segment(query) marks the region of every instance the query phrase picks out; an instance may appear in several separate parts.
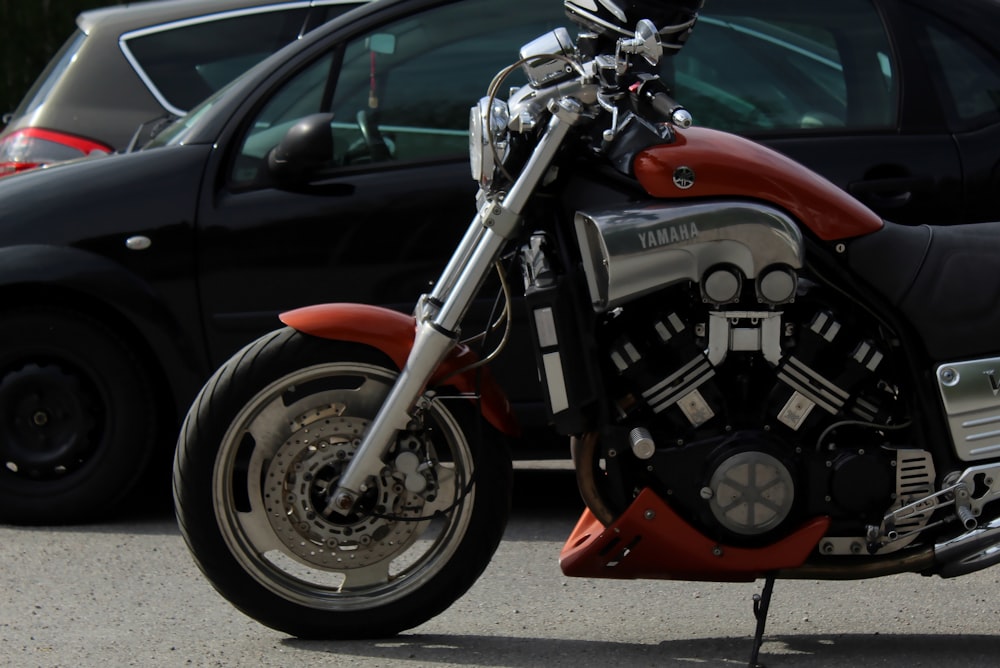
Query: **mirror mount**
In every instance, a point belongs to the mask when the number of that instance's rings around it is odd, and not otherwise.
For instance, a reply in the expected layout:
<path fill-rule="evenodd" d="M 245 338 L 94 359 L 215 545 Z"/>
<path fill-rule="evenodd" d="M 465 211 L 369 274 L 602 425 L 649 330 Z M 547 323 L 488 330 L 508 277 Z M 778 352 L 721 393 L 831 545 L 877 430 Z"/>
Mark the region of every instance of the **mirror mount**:
<path fill-rule="evenodd" d="M 634 39 L 619 39 L 618 48 L 623 53 L 640 55 L 651 65 L 657 65 L 663 56 L 663 47 L 659 32 L 655 25 L 649 19 L 643 19 L 637 22 Z"/>

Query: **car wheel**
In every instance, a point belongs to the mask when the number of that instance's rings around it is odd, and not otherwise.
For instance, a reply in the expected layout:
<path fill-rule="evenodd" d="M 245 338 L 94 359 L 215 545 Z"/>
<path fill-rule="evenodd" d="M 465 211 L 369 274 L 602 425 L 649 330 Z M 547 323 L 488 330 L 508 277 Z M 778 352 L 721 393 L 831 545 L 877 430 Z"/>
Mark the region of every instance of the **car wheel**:
<path fill-rule="evenodd" d="M 74 311 L 50 308 L 28 308 L 0 313 L 0 521 L 37 524 L 66 523 L 96 519 L 126 493 L 138 479 L 152 451 L 156 432 L 155 407 L 152 388 L 136 354 L 126 342 L 98 319 Z"/>

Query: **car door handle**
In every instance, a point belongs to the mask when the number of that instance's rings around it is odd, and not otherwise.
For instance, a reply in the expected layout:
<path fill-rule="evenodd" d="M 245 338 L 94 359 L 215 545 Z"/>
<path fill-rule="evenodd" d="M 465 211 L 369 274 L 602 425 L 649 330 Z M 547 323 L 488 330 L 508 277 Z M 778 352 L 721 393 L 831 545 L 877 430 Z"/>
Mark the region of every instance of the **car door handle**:
<path fill-rule="evenodd" d="M 912 176 L 903 176 L 860 180 L 848 184 L 847 191 L 852 195 L 879 208 L 899 208 L 910 202 L 915 191 L 928 190 L 932 187 L 933 181 L 932 177 Z"/>

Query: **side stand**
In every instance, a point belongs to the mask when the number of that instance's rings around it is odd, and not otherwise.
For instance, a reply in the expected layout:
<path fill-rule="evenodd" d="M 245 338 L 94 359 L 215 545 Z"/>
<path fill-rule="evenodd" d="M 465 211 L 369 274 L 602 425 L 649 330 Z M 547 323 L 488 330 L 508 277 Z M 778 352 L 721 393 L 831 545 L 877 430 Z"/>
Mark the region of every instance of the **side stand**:
<path fill-rule="evenodd" d="M 773 575 L 768 575 L 765 579 L 764 587 L 761 594 L 754 594 L 753 599 L 753 612 L 757 622 L 753 645 L 750 660 L 748 664 L 749 668 L 763 668 L 762 664 L 758 663 L 759 652 L 762 644 L 764 631 L 775 579 Z"/>

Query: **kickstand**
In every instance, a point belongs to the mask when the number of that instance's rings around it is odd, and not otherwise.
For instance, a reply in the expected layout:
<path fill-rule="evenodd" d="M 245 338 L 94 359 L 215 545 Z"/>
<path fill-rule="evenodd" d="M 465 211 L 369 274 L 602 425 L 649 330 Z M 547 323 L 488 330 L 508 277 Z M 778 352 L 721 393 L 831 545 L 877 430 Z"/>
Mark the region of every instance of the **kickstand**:
<path fill-rule="evenodd" d="M 767 575 L 765 581 L 764 587 L 761 594 L 754 594 L 753 599 L 753 612 L 757 621 L 754 642 L 749 663 L 749 668 L 763 668 L 762 664 L 758 663 L 759 652 L 763 642 L 763 636 L 775 579 L 773 575 Z"/>

